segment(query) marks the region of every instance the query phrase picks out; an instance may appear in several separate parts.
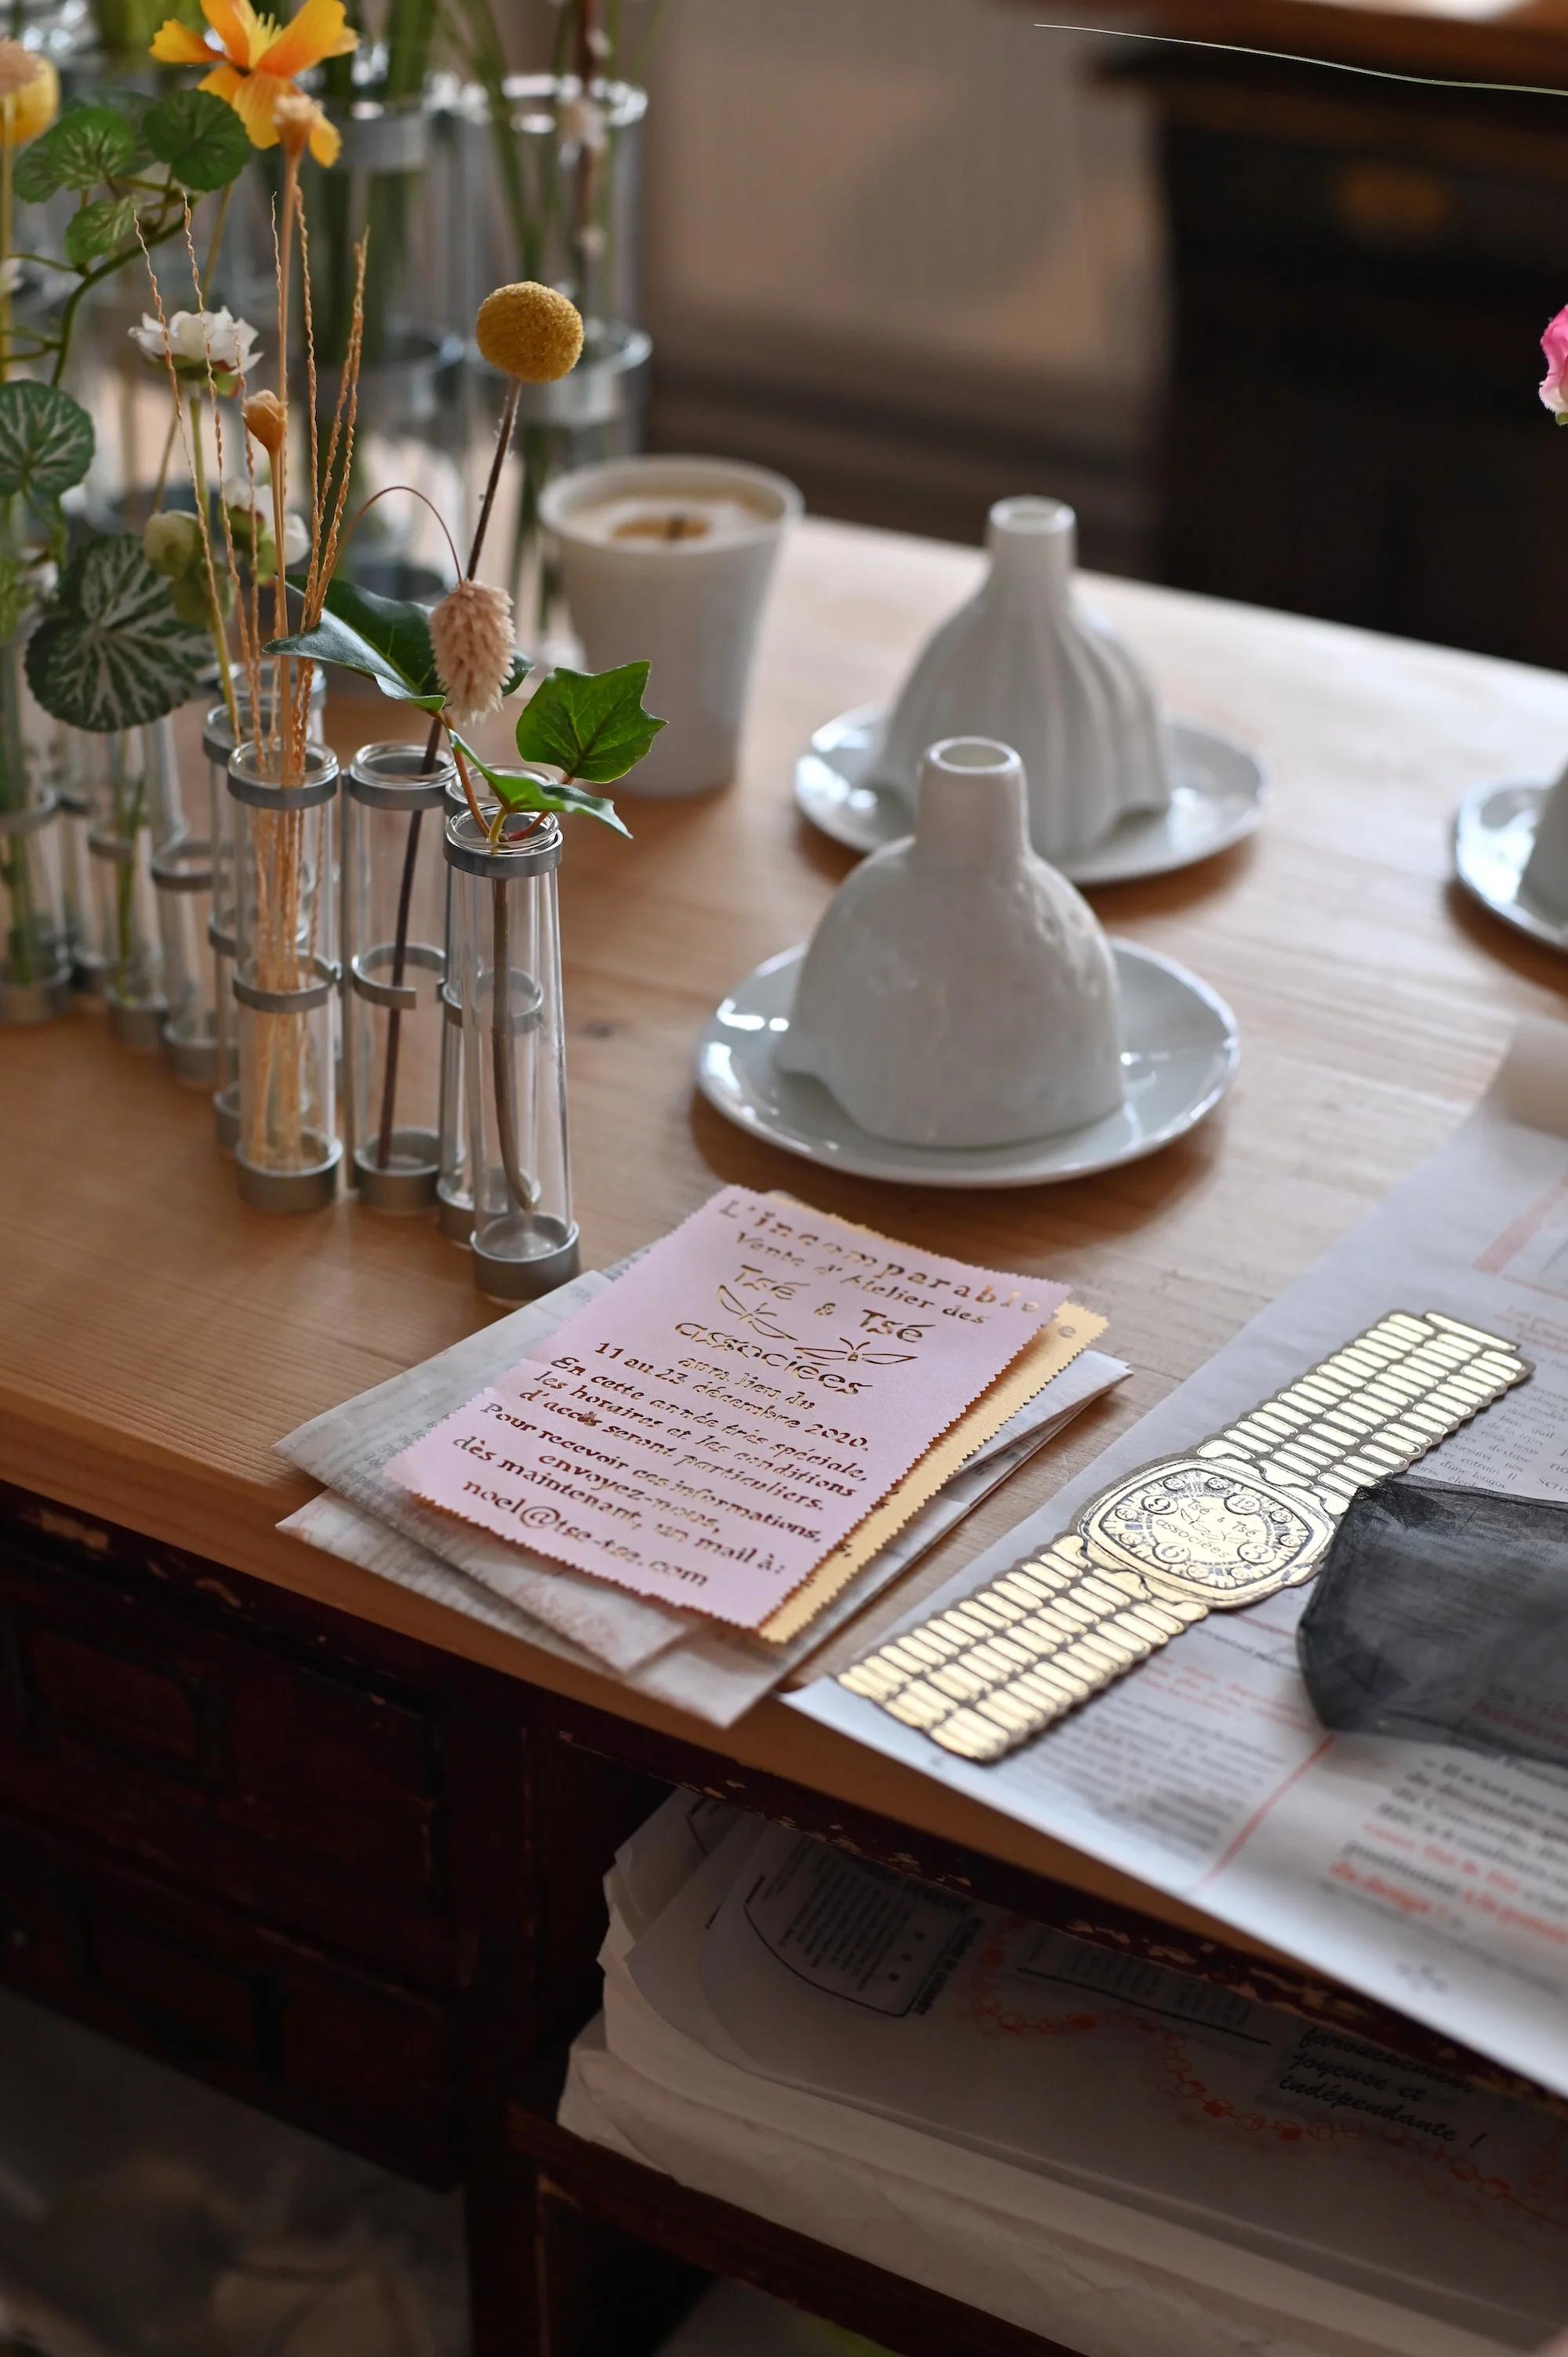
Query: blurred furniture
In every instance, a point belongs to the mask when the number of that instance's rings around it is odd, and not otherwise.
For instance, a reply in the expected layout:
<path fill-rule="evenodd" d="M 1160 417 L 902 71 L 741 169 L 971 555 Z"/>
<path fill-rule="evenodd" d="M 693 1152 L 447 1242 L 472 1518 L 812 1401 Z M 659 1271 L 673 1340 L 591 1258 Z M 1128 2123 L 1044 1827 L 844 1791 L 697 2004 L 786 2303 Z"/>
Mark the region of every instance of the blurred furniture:
<path fill-rule="evenodd" d="M 1568 665 L 1568 610 L 1557 588 L 1566 453 L 1536 400 L 1541 328 L 1568 297 L 1568 246 L 1562 232 L 1568 173 L 1568 101 L 1419 87 L 1262 58 L 1132 46 L 1110 69 L 1147 93 L 1157 113 L 1175 310 L 1155 569 L 1183 586 L 1538 662 Z M 1205 41 L 1237 40 L 1411 74 L 1568 83 L 1568 9 L 1559 1 L 1459 0 L 1459 5 L 1323 5 L 1323 0 L 1170 0 L 1153 24 Z"/>
<path fill-rule="evenodd" d="M 1010 0 L 681 0 L 664 9 L 651 54 L 645 158 L 644 320 L 655 341 L 649 447 L 752 459 L 789 474 L 819 511 L 977 544 L 992 500 L 1025 490 L 1059 494 L 1079 510 L 1088 560 L 1121 573 L 1149 568 L 1151 425 L 1162 345 L 1157 211 L 1145 109 L 1091 76 L 1101 45 L 1092 35 L 1044 36 Z"/>
<path fill-rule="evenodd" d="M 276 1532 L 309 1490 L 272 1451 L 285 1430 L 458 1339 L 482 1316 L 464 1258 L 428 1224 L 380 1219 L 351 1203 L 292 1222 L 247 1213 L 212 1143 L 209 1105 L 78 1017 L 5 1042 L 0 1246 L 0 1976 L 11 1986 L 413 2178 L 467 2189 L 476 2357 L 629 2357 L 647 2349 L 696 2268 L 739 2276 L 914 2357 L 1050 2357 L 1049 2344 L 579 2142 L 553 2124 L 565 2043 L 598 2006 L 599 1879 L 618 1841 L 671 1783 L 687 1783 L 1075 1932 L 1287 2005 L 1498 2084 L 1507 2074 L 1142 1887 L 768 1702 L 723 1734 Z M 1568 681 L 1135 585 L 1098 582 L 1095 597 L 1151 662 L 1176 705 L 1259 745 L 1274 778 L 1264 831 L 1210 868 L 1116 889 L 1112 923 L 1197 966 L 1236 1006 L 1249 1047 L 1234 1093 L 1211 1122 L 1155 1160 L 1069 1187 L 996 1194 L 890 1193 L 787 1160 L 693 1102 L 690 1057 L 699 1019 L 757 959 L 806 933 L 846 862 L 793 814 L 789 765 L 823 716 L 890 691 L 913 643 L 975 583 L 979 556 L 948 546 L 812 522 L 786 549 L 740 784 L 705 805 L 639 806 L 635 845 L 577 830 L 563 869 L 575 1160 L 586 1252 L 601 1265 L 662 1233 L 725 1181 L 788 1189 L 843 1215 L 990 1265 L 1051 1271 L 1101 1309 L 1134 1375 L 833 1645 L 847 1661 L 1201 1361 L 1440 1140 L 1483 1086 L 1517 1014 L 1561 1007 L 1552 953 L 1499 936 L 1445 898 L 1449 811 L 1477 776 L 1544 771 L 1568 744 Z M 386 730 L 386 705 L 333 702 L 339 750 Z"/>

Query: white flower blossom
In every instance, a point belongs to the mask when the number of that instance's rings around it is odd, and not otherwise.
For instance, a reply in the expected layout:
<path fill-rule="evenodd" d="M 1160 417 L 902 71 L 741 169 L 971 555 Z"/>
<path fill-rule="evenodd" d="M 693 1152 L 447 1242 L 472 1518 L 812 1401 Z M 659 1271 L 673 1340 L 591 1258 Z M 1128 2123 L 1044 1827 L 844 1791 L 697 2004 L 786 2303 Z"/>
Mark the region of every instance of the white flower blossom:
<path fill-rule="evenodd" d="M 209 312 L 176 311 L 166 321 L 166 350 L 172 354 L 176 373 L 183 377 L 206 379 L 209 361 L 214 376 L 226 390 L 252 366 L 258 341 L 257 329 L 225 308 Z M 128 330 L 131 339 L 150 365 L 162 367 L 166 361 L 166 328 L 156 317 L 145 313 L 140 325 Z"/>
<path fill-rule="evenodd" d="M 274 557 L 270 490 L 262 482 L 252 486 L 246 478 L 225 479 L 220 495 L 229 514 L 237 549 L 243 554 L 254 553 L 263 577 L 270 577 Z M 285 512 L 285 571 L 294 570 L 308 559 L 312 546 L 310 532 L 303 517 L 292 511 Z"/>

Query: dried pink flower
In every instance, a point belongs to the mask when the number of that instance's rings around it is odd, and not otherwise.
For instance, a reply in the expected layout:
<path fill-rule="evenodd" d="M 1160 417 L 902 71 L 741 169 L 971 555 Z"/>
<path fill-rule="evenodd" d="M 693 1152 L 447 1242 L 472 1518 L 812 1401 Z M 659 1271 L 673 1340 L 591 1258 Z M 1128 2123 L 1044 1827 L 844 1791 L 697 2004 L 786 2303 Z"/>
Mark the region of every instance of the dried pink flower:
<path fill-rule="evenodd" d="M 1540 387 L 1540 396 L 1543 404 L 1556 414 L 1559 423 L 1568 422 L 1568 307 L 1553 317 L 1541 339 L 1541 347 L 1548 363 L 1547 373 Z"/>
<path fill-rule="evenodd" d="M 504 590 L 473 580 L 462 580 L 432 611 L 429 622 L 438 676 L 446 696 L 448 716 L 460 726 L 469 725 L 499 707 L 514 662 L 511 599 Z"/>

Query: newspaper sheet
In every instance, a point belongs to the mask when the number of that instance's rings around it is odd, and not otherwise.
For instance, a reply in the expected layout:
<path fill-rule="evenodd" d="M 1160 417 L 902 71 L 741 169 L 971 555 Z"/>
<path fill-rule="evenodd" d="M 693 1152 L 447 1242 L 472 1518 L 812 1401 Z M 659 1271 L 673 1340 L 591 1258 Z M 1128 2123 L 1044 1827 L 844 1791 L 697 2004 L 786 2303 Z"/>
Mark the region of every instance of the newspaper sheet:
<path fill-rule="evenodd" d="M 1005 1423 L 807 1627 L 777 1646 L 710 1628 L 693 1616 L 612 1588 L 425 1507 L 386 1479 L 385 1462 L 461 1401 L 526 1357 L 532 1347 L 610 1283 L 607 1276 L 589 1272 L 542 1300 L 475 1332 L 438 1355 L 302 1426 L 278 1445 L 281 1455 L 330 1486 L 279 1525 L 283 1530 L 468 1616 L 580 1665 L 609 1669 L 635 1688 L 722 1727 L 732 1723 L 1055 1436 L 1084 1406 L 1124 1377 L 1124 1363 L 1093 1349 L 1083 1351 Z"/>
<path fill-rule="evenodd" d="M 968 1766 L 826 1679 L 788 1697 L 791 1706 L 1284 1951 L 1566 2094 L 1568 2091 L 1568 1773 L 1441 1747 L 1329 1735 L 1314 1718 L 1295 1662 L 1294 1629 L 1308 1589 L 1208 1620 L 1036 1743 L 994 1767 Z M 1509 1337 L 1535 1361 L 1535 1376 L 1422 1463 L 1423 1476 L 1568 1501 L 1568 1025 L 1524 1026 L 1486 1099 L 1453 1138 L 1353 1233 L 1089 1469 L 910 1616 L 923 1619 L 1066 1529 L 1076 1511 L 1114 1477 L 1211 1434 L 1391 1308 L 1441 1309 Z"/>

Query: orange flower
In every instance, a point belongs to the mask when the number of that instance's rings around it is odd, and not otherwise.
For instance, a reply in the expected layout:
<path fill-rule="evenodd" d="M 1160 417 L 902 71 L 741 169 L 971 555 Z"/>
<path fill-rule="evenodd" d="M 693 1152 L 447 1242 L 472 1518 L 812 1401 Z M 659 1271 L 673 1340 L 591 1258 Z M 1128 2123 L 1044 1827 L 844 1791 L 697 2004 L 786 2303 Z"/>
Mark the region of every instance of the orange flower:
<path fill-rule="evenodd" d="M 209 67 L 199 87 L 227 100 L 241 116 L 254 147 L 268 148 L 278 143 L 276 104 L 300 75 L 327 59 L 349 53 L 358 47 L 358 35 L 347 26 L 344 0 L 306 0 L 290 23 L 280 30 L 276 19 L 258 15 L 249 0 L 199 0 L 218 45 L 173 18 L 165 21 L 151 44 L 151 55 L 160 62 Z M 319 164 L 332 165 L 340 150 L 340 135 L 318 109 L 309 137 L 309 151 Z"/>

